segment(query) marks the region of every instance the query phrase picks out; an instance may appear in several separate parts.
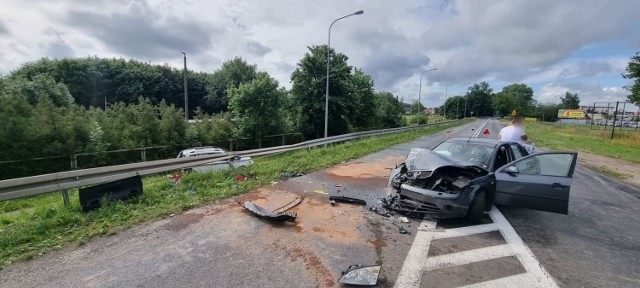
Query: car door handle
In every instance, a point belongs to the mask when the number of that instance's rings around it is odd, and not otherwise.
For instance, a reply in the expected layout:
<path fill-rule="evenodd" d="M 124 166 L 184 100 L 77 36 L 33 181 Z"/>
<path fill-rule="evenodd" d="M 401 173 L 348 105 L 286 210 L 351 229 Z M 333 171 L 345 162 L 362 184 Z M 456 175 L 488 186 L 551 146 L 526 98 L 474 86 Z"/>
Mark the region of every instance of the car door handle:
<path fill-rule="evenodd" d="M 567 188 L 567 186 L 565 185 L 563 185 L 559 183 L 553 183 L 551 186 L 552 188 L 560 190 L 559 189 Z"/>

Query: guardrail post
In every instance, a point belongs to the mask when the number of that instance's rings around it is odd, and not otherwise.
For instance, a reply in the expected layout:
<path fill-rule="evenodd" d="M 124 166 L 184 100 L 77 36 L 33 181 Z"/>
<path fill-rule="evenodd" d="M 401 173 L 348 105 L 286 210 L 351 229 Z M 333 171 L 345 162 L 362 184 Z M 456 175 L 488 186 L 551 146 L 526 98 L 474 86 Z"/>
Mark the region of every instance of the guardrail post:
<path fill-rule="evenodd" d="M 72 154 L 74 155 L 70 156 L 70 165 L 71 170 L 77 170 L 77 156 L 76 154 Z"/>
<path fill-rule="evenodd" d="M 259 149 L 262 148 L 261 143 L 261 138 L 258 138 L 258 144 L 259 148 L 258 146 Z"/>
<path fill-rule="evenodd" d="M 280 145 L 284 146 L 285 144 L 285 134 L 282 134 L 282 144 Z"/>
<path fill-rule="evenodd" d="M 141 147 L 141 158 L 142 162 L 145 162 L 146 160 L 146 151 L 144 146 L 142 149 Z"/>
<path fill-rule="evenodd" d="M 67 189 L 63 189 L 62 192 L 63 199 L 65 207 L 69 208 L 68 207 L 70 206 L 70 202 L 69 198 L 68 191 Z"/>
<path fill-rule="evenodd" d="M 233 151 L 233 140 L 231 139 L 229 139 L 229 151 Z"/>

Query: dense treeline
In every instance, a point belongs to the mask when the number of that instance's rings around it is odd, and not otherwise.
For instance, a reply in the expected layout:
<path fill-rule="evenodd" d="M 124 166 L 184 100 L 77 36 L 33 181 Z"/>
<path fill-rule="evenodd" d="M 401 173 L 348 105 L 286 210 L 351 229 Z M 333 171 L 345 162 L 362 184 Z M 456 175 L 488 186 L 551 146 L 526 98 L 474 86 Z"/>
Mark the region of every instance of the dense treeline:
<path fill-rule="evenodd" d="M 447 118 L 460 118 L 465 117 L 476 116 L 480 117 L 495 116 L 501 117 L 510 116 L 514 109 L 518 115 L 535 118 L 546 121 L 553 121 L 557 120 L 558 109 L 575 109 L 580 107 L 580 100 L 577 94 L 567 91 L 564 97 L 560 97 L 560 104 L 537 103 L 533 96 L 533 89 L 526 85 L 521 83 L 504 86 L 501 91 L 494 93 L 487 82 L 482 82 L 471 85 L 464 95 L 449 97 L 439 109 L 441 113 L 446 114 Z"/>
<path fill-rule="evenodd" d="M 93 165 L 113 164 L 113 155 L 104 152 L 112 150 L 157 146 L 169 146 L 165 156 L 177 154 L 178 150 L 197 145 L 215 145 L 236 138 L 235 149 L 280 144 L 281 140 L 268 143 L 266 136 L 288 133 L 298 134 L 297 141 L 324 136 L 324 114 L 327 46 L 312 46 L 300 61 L 291 76 L 292 90 L 287 90 L 268 74 L 238 58 L 227 61 L 214 73 L 188 72 L 188 90 L 191 124 L 184 122 L 183 70 L 131 60 L 99 58 L 95 57 L 56 60 L 44 59 L 25 65 L 6 76 L 0 76 L 0 124 L 0 162 L 54 156 L 68 156 L 79 153 L 97 153 L 91 160 Z M 369 129 L 402 126 L 404 112 L 401 102 L 392 93 L 375 91 L 373 79 L 359 69 L 349 66 L 346 55 L 331 50 L 331 63 L 329 117 L 329 134 L 333 135 Z M 68 160 L 62 169 L 68 169 Z"/>

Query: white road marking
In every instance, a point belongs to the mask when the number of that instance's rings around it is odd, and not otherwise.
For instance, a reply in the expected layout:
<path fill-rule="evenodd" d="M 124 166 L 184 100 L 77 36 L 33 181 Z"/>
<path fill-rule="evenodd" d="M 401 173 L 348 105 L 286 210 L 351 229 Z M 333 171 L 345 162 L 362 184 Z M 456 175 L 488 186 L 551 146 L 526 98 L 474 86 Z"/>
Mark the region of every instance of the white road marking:
<path fill-rule="evenodd" d="M 529 288 L 533 288 L 542 287 L 533 279 L 529 273 L 522 273 L 493 280 L 484 282 L 467 285 L 458 288 L 499 288 L 508 287 Z"/>
<path fill-rule="evenodd" d="M 472 138 L 477 138 L 480 134 L 482 130 L 486 125 L 487 123 L 488 125 L 489 120 L 484 120 L 486 121 L 481 124 L 481 125 L 474 133 L 471 137 Z"/>
<path fill-rule="evenodd" d="M 419 231 L 418 231 L 401 269 L 397 278 L 395 285 L 395 287 L 418 287 L 420 283 L 420 279 L 422 274 L 423 266 L 427 258 L 429 248 L 434 232 Z M 436 225 L 434 221 L 425 220 L 419 225 L 424 229 L 435 229 Z"/>
<path fill-rule="evenodd" d="M 454 266 L 509 256 L 516 256 L 526 271 L 525 273 L 474 284 L 468 287 L 517 287 L 521 288 L 532 287 L 546 287 L 553 288 L 558 287 L 553 279 L 539 263 L 534 256 L 502 214 L 497 208 L 493 207 L 489 214 L 494 223 L 443 230 L 435 229 L 437 222 L 424 220 L 420 225 L 414 241 L 401 269 L 395 284 L 397 288 L 412 287 L 419 287 L 422 274 L 425 271 Z M 492 231 L 499 231 L 507 243 L 488 247 L 429 257 L 428 252 L 432 240 L 472 235 Z"/>
<path fill-rule="evenodd" d="M 481 248 L 469 250 L 453 253 L 435 256 L 427 258 L 422 270 L 431 270 L 448 267 L 462 265 L 470 263 L 493 259 L 515 255 L 509 248 L 509 244 L 499 245 Z"/>
<path fill-rule="evenodd" d="M 450 229 L 446 230 L 447 233 L 437 234 L 439 235 L 434 235 L 434 240 L 437 239 L 465 236 L 476 234 L 484 233 L 499 230 L 499 227 L 493 223 L 489 223 L 491 224 L 486 224 L 470 226 L 458 228 Z"/>

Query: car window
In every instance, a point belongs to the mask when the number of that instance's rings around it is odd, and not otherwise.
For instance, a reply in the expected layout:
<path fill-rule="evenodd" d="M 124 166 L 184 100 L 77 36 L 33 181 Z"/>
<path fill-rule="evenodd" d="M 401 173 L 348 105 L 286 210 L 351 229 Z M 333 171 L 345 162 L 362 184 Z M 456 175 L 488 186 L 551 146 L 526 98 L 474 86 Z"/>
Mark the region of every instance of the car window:
<path fill-rule="evenodd" d="M 437 153 L 453 158 L 457 160 L 469 162 L 485 168 L 487 168 L 491 160 L 493 154 L 494 148 L 465 142 L 443 142 L 432 150 Z"/>
<path fill-rule="evenodd" d="M 516 160 L 528 155 L 528 153 L 525 148 L 520 145 L 516 143 L 511 143 L 509 144 L 513 152 L 515 159 Z"/>
<path fill-rule="evenodd" d="M 573 155 L 569 154 L 544 154 L 542 155 L 537 155 L 520 161 L 515 163 L 515 166 L 519 169 L 519 173 L 522 174 L 539 175 L 550 176 L 567 177 L 573 161 Z"/>

